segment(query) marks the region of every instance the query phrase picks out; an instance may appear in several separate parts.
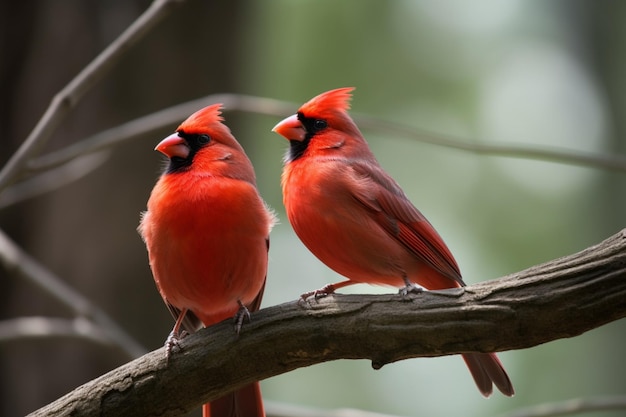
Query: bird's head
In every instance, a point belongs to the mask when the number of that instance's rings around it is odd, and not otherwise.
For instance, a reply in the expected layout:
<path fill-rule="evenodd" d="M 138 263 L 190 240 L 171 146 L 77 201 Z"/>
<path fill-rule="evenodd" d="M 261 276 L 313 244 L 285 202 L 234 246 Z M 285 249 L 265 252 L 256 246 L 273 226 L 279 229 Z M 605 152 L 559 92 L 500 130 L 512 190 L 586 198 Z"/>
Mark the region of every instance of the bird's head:
<path fill-rule="evenodd" d="M 286 156 L 286 161 L 290 162 L 301 157 L 306 153 L 315 154 L 333 149 L 341 149 L 353 139 L 363 140 L 360 132 L 347 112 L 350 107 L 350 102 L 352 95 L 353 87 L 346 87 L 327 91 L 313 98 L 301 106 L 295 114 L 279 122 L 272 130 L 286 138 L 290 143 L 290 148 Z"/>
<path fill-rule="evenodd" d="M 243 149 L 231 133 L 228 127 L 222 123 L 221 110 L 223 104 L 213 104 L 195 112 L 190 116 L 177 128 L 176 132 L 162 140 L 155 149 L 169 158 L 169 163 L 165 173 L 173 173 L 184 172 L 192 170 L 197 173 L 240 177 L 254 181 L 254 173 L 250 162 Z"/>

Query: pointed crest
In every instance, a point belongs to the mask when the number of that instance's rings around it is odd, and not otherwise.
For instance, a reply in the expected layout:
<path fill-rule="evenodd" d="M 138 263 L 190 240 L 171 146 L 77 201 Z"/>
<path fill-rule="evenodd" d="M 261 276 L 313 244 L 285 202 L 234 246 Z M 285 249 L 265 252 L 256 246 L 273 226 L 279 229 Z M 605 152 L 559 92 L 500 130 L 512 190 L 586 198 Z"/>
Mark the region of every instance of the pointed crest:
<path fill-rule="evenodd" d="M 356 88 L 352 87 L 345 87 L 328 91 L 320 94 L 301 106 L 299 111 L 305 114 L 322 114 L 329 110 L 333 111 L 346 112 L 350 107 L 350 101 L 352 97 L 351 92 Z"/>
<path fill-rule="evenodd" d="M 206 127 L 215 123 L 223 121 L 221 114 L 221 109 L 223 105 L 220 103 L 215 103 L 217 104 L 210 105 L 197 111 L 187 118 L 177 129 L 192 133 L 195 131 L 205 129 Z"/>

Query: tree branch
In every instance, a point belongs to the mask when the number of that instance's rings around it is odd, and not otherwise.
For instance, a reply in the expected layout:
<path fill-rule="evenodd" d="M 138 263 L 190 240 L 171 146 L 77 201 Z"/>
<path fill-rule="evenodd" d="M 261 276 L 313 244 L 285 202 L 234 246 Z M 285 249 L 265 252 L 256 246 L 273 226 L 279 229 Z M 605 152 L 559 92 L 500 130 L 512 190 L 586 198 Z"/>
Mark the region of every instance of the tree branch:
<path fill-rule="evenodd" d="M 65 117 L 77 104 L 84 95 L 88 91 L 111 69 L 115 66 L 121 57 L 162 19 L 169 14 L 173 7 L 184 0 L 154 0 L 150 7 L 129 26 L 120 36 L 105 49 L 59 92 L 55 95 L 46 111 L 32 131 L 19 148 L 0 171 L 0 192 L 13 183 L 29 159 L 46 141 Z"/>
<path fill-rule="evenodd" d="M 156 350 L 89 382 L 51 404 L 35 412 L 31 416 L 142 415 L 174 416 L 183 414 L 244 384 L 288 372 L 297 368 L 338 359 L 370 359 L 375 370 L 388 363 L 408 358 L 440 356 L 468 352 L 485 352 L 527 348 L 560 338 L 571 337 L 626 316 L 626 229 L 601 243 L 570 256 L 554 260 L 502 278 L 460 289 L 426 292 L 406 298 L 396 295 L 335 295 L 305 303 L 292 302 L 260 310 L 252 315 L 252 321 L 244 327 L 238 338 L 233 331 L 232 322 L 226 321 L 187 337 L 181 343 L 181 348 L 167 364 L 163 348 Z"/>
<path fill-rule="evenodd" d="M 108 159 L 109 155 L 109 151 L 101 151 L 78 156 L 57 167 L 52 168 L 33 177 L 11 186 L 0 193 L 0 210 L 22 201 L 50 192 L 67 185 L 89 174 L 104 164 Z"/>
<path fill-rule="evenodd" d="M 21 276 L 41 289 L 75 313 L 77 317 L 93 321 L 107 336 L 111 345 L 115 345 L 130 358 L 134 358 L 145 353 L 146 349 L 129 334 L 114 320 L 102 310 L 38 262 L 23 250 L 0 229 L 0 262 L 5 268 L 16 276 Z"/>
<path fill-rule="evenodd" d="M 109 347 L 119 348 L 111 339 L 105 331 L 89 320 L 83 317 L 78 317 L 71 319 L 61 318 L 39 317 L 22 317 L 0 321 L 0 343 L 16 341 L 22 341 L 26 339 L 48 339 L 56 337 L 61 338 L 74 338 L 86 340 L 98 344 Z"/>
<path fill-rule="evenodd" d="M 179 104 L 133 120 L 98 133 L 67 147 L 29 161 L 26 168 L 31 171 L 41 171 L 57 166 L 81 155 L 112 147 L 141 135 L 169 126 L 174 126 L 198 109 L 212 103 L 224 103 L 224 111 L 238 111 L 279 117 L 283 117 L 295 112 L 299 104 L 275 99 L 238 94 L 213 94 L 197 99 Z M 361 128 L 378 132 L 386 135 L 393 134 L 421 142 L 481 155 L 533 159 L 626 173 L 626 157 L 614 154 L 595 154 L 567 149 L 550 148 L 531 146 L 515 146 L 484 142 L 472 142 L 381 119 L 368 115 L 353 112 L 354 119 Z"/>
<path fill-rule="evenodd" d="M 576 398 L 558 402 L 541 404 L 536 406 L 522 408 L 511 412 L 500 415 L 499 417 L 551 417 L 587 413 L 595 411 L 607 411 L 622 410 L 626 409 L 626 396 L 603 396 L 605 397 Z"/>

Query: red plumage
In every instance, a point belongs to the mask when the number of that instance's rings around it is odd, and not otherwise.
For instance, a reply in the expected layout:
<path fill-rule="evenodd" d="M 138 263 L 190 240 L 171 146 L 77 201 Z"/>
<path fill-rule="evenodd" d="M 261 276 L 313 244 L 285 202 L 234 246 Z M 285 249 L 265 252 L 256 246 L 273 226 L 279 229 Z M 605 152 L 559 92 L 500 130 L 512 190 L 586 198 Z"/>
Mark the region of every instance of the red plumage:
<path fill-rule="evenodd" d="M 167 343 L 168 353 L 181 335 L 181 328 L 191 333 L 202 325 L 208 326 L 236 316 L 238 332 L 247 310 L 254 311 L 259 309 L 265 283 L 268 258 L 269 234 L 275 220 L 258 193 L 253 167 L 243 149 L 221 121 L 220 105 L 216 104 L 200 110 L 192 115 L 179 126 L 176 132 L 159 143 L 156 149 L 169 157 L 169 164 L 153 189 L 138 229 L 147 246 L 151 269 L 160 294 L 177 321 Z M 235 416 L 246 417 L 264 416 L 263 406 L 257 382 L 204 406 L 204 416 L 223 417 Z"/>
<path fill-rule="evenodd" d="M 431 290 L 464 286 L 459 267 L 445 243 L 430 223 L 410 201 L 396 182 L 382 169 L 356 125 L 347 113 L 353 88 L 341 88 L 320 94 L 301 106 L 296 114 L 282 121 L 272 129 L 290 141 L 282 177 L 283 199 L 289 221 L 296 233 L 308 249 L 329 267 L 349 279 L 306 294 L 302 297 L 330 293 L 339 288 L 356 283 L 367 283 L 400 287 L 406 292 L 416 289 L 414 283 Z M 481 393 L 488 397 L 492 391 L 492 382 L 506 395 L 514 395 L 513 387 L 496 354 L 471 353 L 462 355 Z"/>

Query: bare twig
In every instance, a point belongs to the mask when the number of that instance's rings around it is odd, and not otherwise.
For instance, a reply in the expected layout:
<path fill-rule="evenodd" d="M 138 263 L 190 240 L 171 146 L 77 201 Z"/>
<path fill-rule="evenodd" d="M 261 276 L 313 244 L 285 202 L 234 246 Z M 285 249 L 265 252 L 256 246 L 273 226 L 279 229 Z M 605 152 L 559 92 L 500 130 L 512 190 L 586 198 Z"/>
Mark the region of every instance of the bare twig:
<path fill-rule="evenodd" d="M 224 103 L 226 111 L 239 111 L 281 117 L 294 112 L 299 105 L 290 102 L 253 96 L 234 94 L 216 94 L 180 104 L 134 120 L 102 132 L 68 147 L 33 160 L 28 165 L 29 170 L 40 171 L 64 163 L 77 156 L 114 146 L 125 141 L 167 126 L 174 126 L 194 111 L 209 104 L 219 102 Z M 555 149 L 470 142 L 404 125 L 383 120 L 365 114 L 353 113 L 355 120 L 362 128 L 386 134 L 395 134 L 425 143 L 482 155 L 543 160 L 553 162 L 622 172 L 626 172 L 626 157 L 618 155 L 598 155 L 565 149 Z"/>
<path fill-rule="evenodd" d="M 33 197 L 58 189 L 87 175 L 102 165 L 108 158 L 110 152 L 104 151 L 102 152 L 92 153 L 79 156 L 58 167 L 50 169 L 34 177 L 14 185 L 8 188 L 2 193 L 0 193 L 0 209 L 4 208 Z"/>
<path fill-rule="evenodd" d="M 295 405 L 280 403 L 269 401 L 264 401 L 265 410 L 268 417 L 351 417 L 400 417 L 386 414 L 375 413 L 363 410 L 346 408 L 326 410 L 314 409 L 304 407 Z"/>
<path fill-rule="evenodd" d="M 35 412 L 31 416 L 144 415 L 174 416 L 182 415 L 204 403 L 255 380 L 260 380 L 313 364 L 340 359 L 370 359 L 375 370 L 388 363 L 414 357 L 437 356 L 471 352 L 485 352 L 526 348 L 560 338 L 571 337 L 626 316 L 626 229 L 603 242 L 576 254 L 549 262 L 503 278 L 467 287 L 463 290 L 428 291 L 408 298 L 397 295 L 334 295 L 304 304 L 293 302 L 263 309 L 253 314 L 250 322 L 237 337 L 230 321 L 220 323 L 183 339 L 178 352 L 168 361 L 162 348 L 146 355 L 80 387 L 51 404 Z"/>
<path fill-rule="evenodd" d="M 523 408 L 507 413 L 501 415 L 498 417 L 548 417 L 570 415 L 600 411 L 626 410 L 626 396 L 609 396 L 607 397 L 583 398 L 570 399 L 562 402 L 548 403 L 530 407 Z"/>
<path fill-rule="evenodd" d="M 101 329 L 92 322 L 83 317 L 77 317 L 72 319 L 43 317 L 22 317 L 18 318 L 0 321 L 0 343 L 5 343 L 19 340 L 22 341 L 26 339 L 75 338 L 87 340 L 97 344 L 108 346 L 112 346 L 112 342 L 105 331 Z"/>
<path fill-rule="evenodd" d="M 43 171 L 67 162 L 72 159 L 82 155 L 118 145 L 123 142 L 168 126 L 173 129 L 183 120 L 198 109 L 213 103 L 223 103 L 227 111 L 235 110 L 268 115 L 286 115 L 293 108 L 294 104 L 273 99 L 233 94 L 215 94 L 198 99 L 179 104 L 157 112 L 136 119 L 118 126 L 101 132 L 67 147 L 32 160 L 28 164 L 28 169 L 32 171 Z"/>
<path fill-rule="evenodd" d="M 426 143 L 467 152 L 483 155 L 547 161 L 557 163 L 601 169 L 626 173 L 626 155 L 593 154 L 569 149 L 516 145 L 504 145 L 482 142 L 469 142 L 444 135 L 370 117 L 357 115 L 355 119 L 362 128 L 368 128 L 385 134 L 394 133 Z"/>
<path fill-rule="evenodd" d="M 84 95 L 88 91 L 116 64 L 123 55 L 153 27 L 172 10 L 173 6 L 183 2 L 185 0 L 154 0 L 150 7 L 140 16 L 112 43 L 89 64 L 65 87 L 53 98 L 48 108 L 33 130 L 0 172 L 0 192 L 13 183 L 20 173 L 23 167 L 45 142 L 65 117 L 77 104 Z"/>
<path fill-rule="evenodd" d="M 130 359 L 144 354 L 147 350 L 125 331 L 103 311 L 92 303 L 88 299 L 77 292 L 27 254 L 0 229 L 0 261 L 9 272 L 23 277 L 36 285 L 64 305 L 78 316 L 91 320 L 102 329 L 113 344 L 119 347 Z"/>

